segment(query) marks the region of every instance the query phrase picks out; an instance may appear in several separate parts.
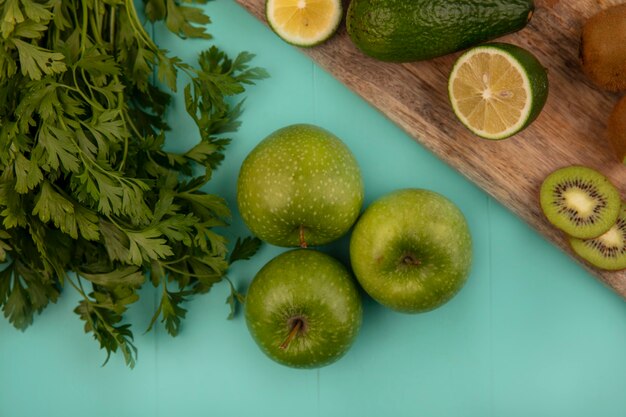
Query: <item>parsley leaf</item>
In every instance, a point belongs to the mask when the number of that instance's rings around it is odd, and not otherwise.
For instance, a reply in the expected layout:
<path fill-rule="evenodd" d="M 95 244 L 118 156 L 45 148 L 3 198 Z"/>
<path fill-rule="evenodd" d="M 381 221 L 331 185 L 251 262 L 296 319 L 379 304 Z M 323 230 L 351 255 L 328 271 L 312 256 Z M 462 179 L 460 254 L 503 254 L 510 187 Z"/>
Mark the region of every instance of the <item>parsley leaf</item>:
<path fill-rule="evenodd" d="M 238 238 L 236 242 L 235 246 L 230 255 L 229 261 L 231 264 L 237 261 L 242 260 L 247 260 L 251 258 L 259 249 L 262 243 L 261 240 L 255 237 L 247 237 L 243 239 Z"/>
<path fill-rule="evenodd" d="M 173 292 L 168 291 L 164 285 L 163 288 L 163 294 L 159 306 L 152 319 L 147 331 L 152 329 L 159 316 L 163 316 L 161 322 L 163 322 L 168 333 L 172 336 L 178 335 L 182 319 L 186 317 L 187 310 L 180 306 L 186 300 L 186 296 L 190 295 L 190 293 L 185 291 Z"/>

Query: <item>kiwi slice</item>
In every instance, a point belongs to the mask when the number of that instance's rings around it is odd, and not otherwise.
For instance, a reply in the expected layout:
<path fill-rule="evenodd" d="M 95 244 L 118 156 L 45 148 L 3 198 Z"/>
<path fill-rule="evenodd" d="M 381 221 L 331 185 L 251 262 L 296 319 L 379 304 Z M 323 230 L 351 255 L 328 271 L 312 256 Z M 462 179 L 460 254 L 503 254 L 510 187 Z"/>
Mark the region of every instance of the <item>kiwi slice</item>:
<path fill-rule="evenodd" d="M 574 238 L 570 238 L 570 243 L 575 253 L 592 265 L 599 268 L 607 270 L 619 270 L 626 269 L 626 204 L 622 203 L 620 213 L 616 222 L 607 232 L 596 238 L 586 240 Z"/>
<path fill-rule="evenodd" d="M 553 171 L 544 181 L 540 191 L 540 201 L 543 212 L 549 221 L 555 226 L 571 236 L 582 239 L 589 239 L 597 237 L 608 231 L 615 223 L 620 212 L 621 202 L 620 194 L 616 188 L 605 176 L 593 169 L 582 166 L 570 166 Z"/>

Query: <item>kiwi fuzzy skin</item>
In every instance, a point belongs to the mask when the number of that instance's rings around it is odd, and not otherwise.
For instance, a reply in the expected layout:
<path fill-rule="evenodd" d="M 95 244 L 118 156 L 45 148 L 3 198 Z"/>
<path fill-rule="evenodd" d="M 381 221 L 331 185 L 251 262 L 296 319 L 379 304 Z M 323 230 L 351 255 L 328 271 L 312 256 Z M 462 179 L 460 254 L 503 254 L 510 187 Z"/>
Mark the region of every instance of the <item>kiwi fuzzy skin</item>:
<path fill-rule="evenodd" d="M 620 100 L 618 101 L 611 114 L 608 121 L 607 134 L 609 141 L 615 152 L 620 162 L 626 164 L 626 95 Z"/>
<path fill-rule="evenodd" d="M 614 92 L 626 91 L 626 3 L 610 7 L 596 14 L 586 21 L 583 27 L 581 39 L 581 58 L 583 71 L 592 82 L 602 89 Z"/>

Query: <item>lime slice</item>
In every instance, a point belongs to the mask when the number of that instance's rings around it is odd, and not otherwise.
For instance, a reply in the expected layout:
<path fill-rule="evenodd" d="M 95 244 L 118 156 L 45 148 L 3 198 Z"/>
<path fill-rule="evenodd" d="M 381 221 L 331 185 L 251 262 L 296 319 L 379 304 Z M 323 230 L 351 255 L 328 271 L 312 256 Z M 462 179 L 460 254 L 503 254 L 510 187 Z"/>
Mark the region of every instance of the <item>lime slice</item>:
<path fill-rule="evenodd" d="M 341 21 L 343 12 L 341 0 L 266 0 L 266 17 L 269 25 L 278 36 L 290 44 L 305 47 L 317 45 L 329 39 L 336 31 Z"/>
<path fill-rule="evenodd" d="M 449 97 L 455 114 L 464 125 L 475 134 L 485 139 L 498 140 L 507 138 L 521 131 L 533 122 L 542 110 L 548 96 L 548 80 L 546 70 L 532 54 L 524 49 L 514 45 L 499 43 L 490 43 L 470 49 L 457 59 L 450 76 L 448 86 Z"/>

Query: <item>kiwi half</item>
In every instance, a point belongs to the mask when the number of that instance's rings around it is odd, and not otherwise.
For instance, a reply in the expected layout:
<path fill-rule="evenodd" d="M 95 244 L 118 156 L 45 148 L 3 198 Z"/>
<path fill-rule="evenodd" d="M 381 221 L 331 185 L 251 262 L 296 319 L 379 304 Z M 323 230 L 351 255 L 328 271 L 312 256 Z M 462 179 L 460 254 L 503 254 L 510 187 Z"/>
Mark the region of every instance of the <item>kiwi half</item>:
<path fill-rule="evenodd" d="M 621 203 L 620 194 L 613 184 L 602 174 L 591 168 L 580 166 L 570 166 L 553 171 L 544 181 L 540 191 L 540 201 L 543 212 L 549 221 L 555 226 L 571 236 L 582 239 L 589 239 L 597 237 L 608 231 L 615 224 L 620 211 Z"/>
<path fill-rule="evenodd" d="M 607 270 L 619 270 L 626 269 L 626 204 L 622 203 L 620 213 L 616 222 L 607 232 L 596 238 L 586 240 L 574 238 L 570 238 L 570 243 L 575 253 L 592 265 L 599 268 Z"/>

